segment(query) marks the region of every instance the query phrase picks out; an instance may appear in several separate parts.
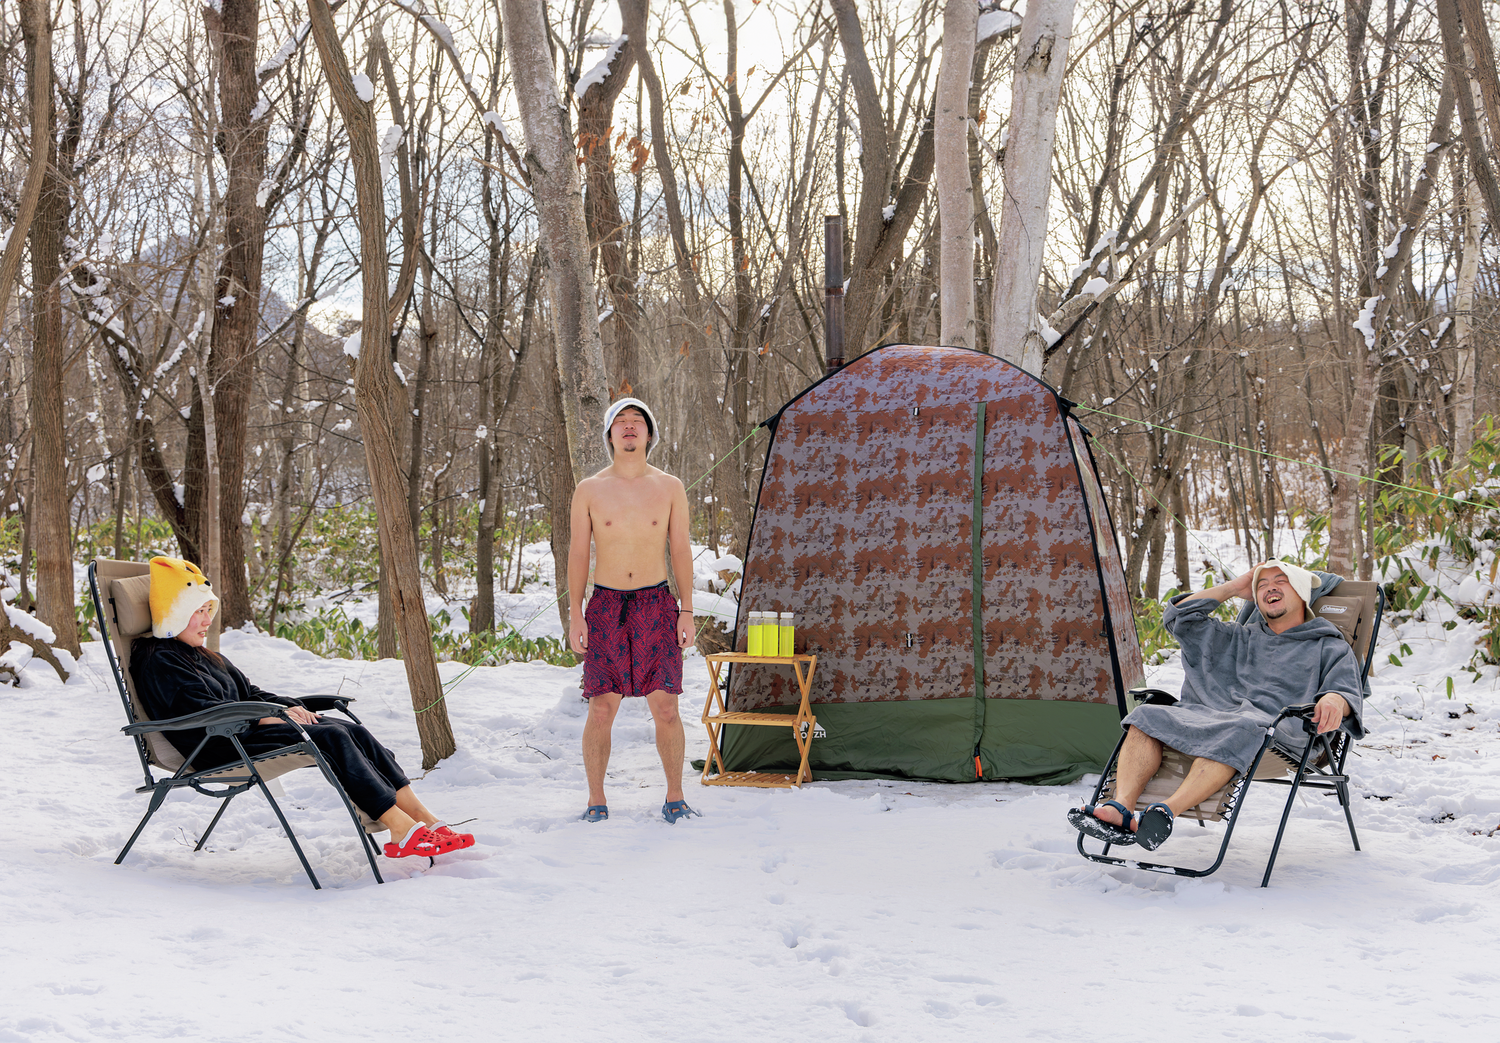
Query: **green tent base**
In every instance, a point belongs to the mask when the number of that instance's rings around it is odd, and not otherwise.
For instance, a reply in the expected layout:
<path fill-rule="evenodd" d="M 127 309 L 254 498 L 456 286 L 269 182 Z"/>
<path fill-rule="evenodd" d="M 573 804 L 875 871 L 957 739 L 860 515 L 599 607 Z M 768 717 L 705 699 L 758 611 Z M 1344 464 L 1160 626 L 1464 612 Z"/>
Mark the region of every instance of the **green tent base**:
<path fill-rule="evenodd" d="M 977 779 L 973 756 L 955 760 L 953 736 L 972 727 L 976 703 L 972 697 L 935 700 L 865 702 L 812 705 L 820 732 L 811 745 L 810 765 L 816 780 L 889 779 L 956 782 L 1011 781 L 1042 785 L 1067 785 L 1085 774 L 1101 772 L 1120 737 L 1120 712 L 1115 705 L 1054 700 L 987 699 L 979 753 L 984 777 Z M 722 746 L 726 767 L 738 771 L 795 772 L 799 759 L 789 729 L 726 725 Z M 876 759 L 887 768 L 882 771 L 859 770 L 856 766 Z M 792 715 L 797 709 L 789 705 L 756 711 Z"/>

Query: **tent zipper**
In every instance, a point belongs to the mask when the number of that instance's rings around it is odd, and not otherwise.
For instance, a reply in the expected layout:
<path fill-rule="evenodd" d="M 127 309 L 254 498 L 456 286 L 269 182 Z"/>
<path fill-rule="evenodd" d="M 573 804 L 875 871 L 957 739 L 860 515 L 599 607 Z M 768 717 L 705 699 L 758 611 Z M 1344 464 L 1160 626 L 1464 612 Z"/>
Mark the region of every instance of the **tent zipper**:
<path fill-rule="evenodd" d="M 976 430 L 973 475 L 971 538 L 971 565 L 972 585 L 971 592 L 975 695 L 974 744 L 975 778 L 982 779 L 983 771 L 980 749 L 986 715 L 982 605 L 983 559 L 982 547 L 983 489 L 986 425 L 986 403 L 980 401 L 976 406 Z"/>

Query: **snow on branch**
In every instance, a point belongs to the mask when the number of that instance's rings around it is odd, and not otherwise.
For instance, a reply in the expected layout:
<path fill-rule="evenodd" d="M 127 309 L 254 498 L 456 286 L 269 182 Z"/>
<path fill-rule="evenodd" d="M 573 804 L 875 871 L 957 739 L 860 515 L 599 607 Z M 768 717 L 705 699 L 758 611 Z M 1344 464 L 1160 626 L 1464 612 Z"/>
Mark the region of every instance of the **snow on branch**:
<path fill-rule="evenodd" d="M 591 87 L 605 82 L 610 74 L 610 68 L 627 42 L 628 36 L 622 35 L 611 43 L 604 57 L 577 81 L 573 88 L 577 96 L 582 97 Z"/>
<path fill-rule="evenodd" d="M 1076 293 L 1062 301 L 1052 313 L 1044 318 L 1039 316 L 1039 327 L 1049 348 L 1059 340 L 1089 308 L 1114 296 L 1129 280 L 1136 267 L 1171 241 L 1188 219 L 1208 198 L 1207 193 L 1200 193 L 1166 224 L 1155 238 L 1130 259 L 1124 271 L 1111 262 L 1118 234 L 1117 230 L 1106 231 L 1093 247 L 1088 258 L 1074 269 L 1074 280 L 1088 272 L 1102 252 L 1105 260 L 1099 262 L 1100 275 L 1089 279 Z M 1064 334 L 1057 334 L 1055 330 L 1063 330 Z M 1047 339 L 1048 330 L 1053 339 Z"/>
<path fill-rule="evenodd" d="M 525 166 L 505 132 L 499 118 L 481 98 L 473 83 L 473 76 L 466 69 L 457 49 L 451 29 L 441 20 L 426 11 L 422 0 L 387 0 L 391 5 L 409 14 L 425 28 L 445 53 L 462 81 L 467 96 L 475 111 L 481 115 L 482 125 L 498 133 L 505 148 L 517 170 L 525 177 Z M 495 167 L 507 176 L 514 178 L 514 173 Z M 517 181 L 522 188 L 528 188 L 524 181 Z"/>
<path fill-rule="evenodd" d="M 1352 327 L 1363 335 L 1367 350 L 1374 350 L 1376 344 L 1377 334 L 1373 322 L 1379 303 L 1384 299 L 1382 294 L 1367 298 Z"/>
<path fill-rule="evenodd" d="M 256 68 L 257 81 L 263 82 L 280 70 L 305 40 L 311 28 L 310 20 L 301 23 L 280 45 L 278 49 L 269 60 Z"/>
<path fill-rule="evenodd" d="M 994 37 L 1008 34 L 1018 29 L 1021 23 L 1021 18 L 1012 12 L 1001 10 L 992 10 L 979 15 L 977 25 L 977 43 L 982 43 Z"/>
<path fill-rule="evenodd" d="M 382 138 L 379 149 L 379 159 L 382 179 L 389 178 L 391 171 L 392 161 L 404 137 L 404 128 L 400 125 L 392 124 L 385 132 Z"/>

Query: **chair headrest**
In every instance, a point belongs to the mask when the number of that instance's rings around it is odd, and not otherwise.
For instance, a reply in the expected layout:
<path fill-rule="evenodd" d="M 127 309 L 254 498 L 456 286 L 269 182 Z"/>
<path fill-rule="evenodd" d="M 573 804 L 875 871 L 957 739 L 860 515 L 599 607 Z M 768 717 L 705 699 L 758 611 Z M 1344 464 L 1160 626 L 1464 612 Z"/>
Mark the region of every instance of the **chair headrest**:
<path fill-rule="evenodd" d="M 150 575 L 142 575 L 123 579 L 113 580 L 110 585 L 110 596 L 114 602 L 115 620 L 117 632 L 114 636 L 124 639 L 132 639 L 150 631 L 152 624 L 149 600 L 150 586 Z"/>
<path fill-rule="evenodd" d="M 1313 606 L 1314 615 L 1326 619 L 1337 627 L 1350 644 L 1354 643 L 1364 601 L 1358 597 L 1336 596 L 1326 596 L 1315 602 Z"/>

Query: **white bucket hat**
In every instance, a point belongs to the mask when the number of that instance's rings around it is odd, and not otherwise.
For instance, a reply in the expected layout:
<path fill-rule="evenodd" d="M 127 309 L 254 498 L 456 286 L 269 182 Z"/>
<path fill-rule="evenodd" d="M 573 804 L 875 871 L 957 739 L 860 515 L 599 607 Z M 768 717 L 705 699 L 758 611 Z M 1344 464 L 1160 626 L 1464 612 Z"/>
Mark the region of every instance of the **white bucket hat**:
<path fill-rule="evenodd" d="M 1255 601 L 1254 594 L 1260 573 L 1265 569 L 1278 568 L 1285 574 L 1293 590 L 1302 600 L 1306 609 L 1310 612 L 1312 592 L 1318 581 L 1314 574 L 1297 565 L 1278 560 L 1270 560 L 1256 567 L 1251 578 L 1251 601 Z"/>
<path fill-rule="evenodd" d="M 610 429 L 614 420 L 622 410 L 628 407 L 638 409 L 644 416 L 648 431 L 647 458 L 660 440 L 659 430 L 653 414 L 645 403 L 636 398 L 626 397 L 612 403 L 605 414 L 602 435 L 604 444 L 612 459 L 615 452 L 610 441 Z"/>

